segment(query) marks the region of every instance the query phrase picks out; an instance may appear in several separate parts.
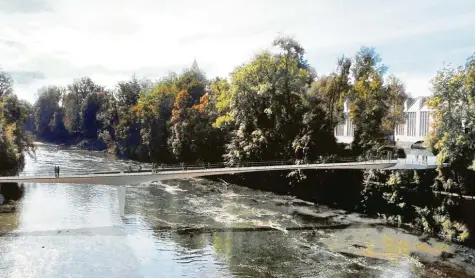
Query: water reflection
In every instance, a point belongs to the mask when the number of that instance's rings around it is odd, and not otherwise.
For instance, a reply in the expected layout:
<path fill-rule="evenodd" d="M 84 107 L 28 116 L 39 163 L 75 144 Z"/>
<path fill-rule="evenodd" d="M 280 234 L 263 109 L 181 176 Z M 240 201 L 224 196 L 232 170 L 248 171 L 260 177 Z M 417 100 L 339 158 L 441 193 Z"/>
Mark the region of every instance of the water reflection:
<path fill-rule="evenodd" d="M 378 221 L 319 206 L 311 206 L 292 197 L 283 197 L 235 186 L 200 179 L 187 181 L 172 181 L 127 187 L 125 216 L 120 216 L 116 187 L 91 185 L 26 184 L 24 197 L 20 200 L 15 213 L 0 214 L 0 230 L 11 233 L 0 238 L 0 276 L 67 277 L 72 276 L 103 277 L 230 277 L 234 276 L 247 277 L 353 277 L 474 276 L 474 250 L 447 244 L 431 239 L 426 243 L 403 231 L 378 225 Z M 51 162 L 66 166 L 61 170 L 88 169 L 112 170 L 125 167 L 132 162 L 118 160 L 101 153 L 59 150 L 54 146 L 43 146 L 38 149 L 37 162 L 27 161 L 25 171 L 42 173 L 51 168 Z M 348 224 L 349 228 L 304 230 L 298 228 L 323 225 Z M 441 260 L 441 252 L 448 253 L 452 258 Z"/>

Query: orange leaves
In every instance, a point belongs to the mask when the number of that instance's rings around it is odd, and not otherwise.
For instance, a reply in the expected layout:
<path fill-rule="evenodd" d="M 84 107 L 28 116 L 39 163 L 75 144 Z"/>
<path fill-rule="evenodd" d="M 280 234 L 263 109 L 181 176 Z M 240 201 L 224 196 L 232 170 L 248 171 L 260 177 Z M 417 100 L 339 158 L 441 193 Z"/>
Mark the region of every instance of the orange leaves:
<path fill-rule="evenodd" d="M 209 101 L 209 96 L 207 92 L 206 94 L 201 97 L 200 99 L 200 103 L 198 105 L 194 105 L 193 108 L 199 112 L 204 112 L 208 105 Z"/>
<path fill-rule="evenodd" d="M 187 105 L 190 99 L 190 96 L 187 90 L 182 90 L 176 95 L 174 103 L 174 109 L 179 108 L 185 108 Z"/>
<path fill-rule="evenodd" d="M 182 119 L 186 118 L 187 113 L 186 112 L 188 108 L 188 104 L 190 99 L 190 96 L 187 90 L 181 90 L 175 97 L 173 110 L 172 111 L 172 122 L 180 121 Z"/>
<path fill-rule="evenodd" d="M 131 108 L 132 111 L 138 114 L 142 113 L 143 107 L 143 105 L 144 104 L 140 103 L 136 105 Z"/>

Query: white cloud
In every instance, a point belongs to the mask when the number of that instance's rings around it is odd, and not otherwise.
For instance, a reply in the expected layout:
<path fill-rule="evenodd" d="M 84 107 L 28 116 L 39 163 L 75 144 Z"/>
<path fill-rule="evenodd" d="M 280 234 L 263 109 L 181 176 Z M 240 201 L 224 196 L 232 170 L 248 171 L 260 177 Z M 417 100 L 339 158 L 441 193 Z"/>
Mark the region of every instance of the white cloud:
<path fill-rule="evenodd" d="M 431 95 L 431 81 L 434 77 L 434 74 L 428 75 L 413 75 L 406 72 L 401 73 L 393 73 L 404 83 L 406 91 L 409 95 L 413 97 L 422 96 L 427 96 Z"/>
<path fill-rule="evenodd" d="M 317 1 L 309 0 L 297 1 L 247 0 L 239 1 L 219 0 L 195 1 L 189 0 L 173 1 L 137 0 L 133 1 L 119 0 L 49 0 L 40 5 L 34 0 L 17 0 L 17 4 L 5 8 L 0 5 L 0 66 L 8 71 L 31 71 L 44 73 L 46 79 L 15 88 L 18 94 L 31 101 L 38 86 L 50 83 L 69 81 L 82 75 L 97 77 L 97 81 L 113 85 L 117 78 L 128 77 L 134 72 L 147 72 L 153 77 L 158 77 L 191 64 L 195 56 L 209 77 L 227 75 L 236 66 L 251 58 L 254 53 L 270 45 L 273 38 L 279 33 L 293 35 L 303 44 L 309 55 L 359 47 L 363 44 L 377 45 L 407 38 L 417 39 L 421 35 L 472 26 L 474 30 L 474 3 L 463 1 L 388 1 L 384 3 L 375 0 L 361 1 Z M 418 77 L 408 68 L 408 74 L 402 78 L 413 91 L 424 92 L 426 77 Z M 313 65 L 320 62 L 310 60 Z M 449 14 L 450 8 L 455 11 Z"/>

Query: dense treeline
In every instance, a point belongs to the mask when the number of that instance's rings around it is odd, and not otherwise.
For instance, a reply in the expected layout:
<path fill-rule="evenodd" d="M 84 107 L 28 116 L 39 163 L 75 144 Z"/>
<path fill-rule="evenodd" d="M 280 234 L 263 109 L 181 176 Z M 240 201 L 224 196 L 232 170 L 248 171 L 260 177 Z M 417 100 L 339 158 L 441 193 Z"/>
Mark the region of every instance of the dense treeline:
<path fill-rule="evenodd" d="M 373 48 L 363 47 L 352 58 L 342 57 L 338 59 L 335 70 L 327 75 L 318 75 L 305 59 L 303 47 L 292 38 L 282 37 L 274 40 L 272 49 L 260 52 L 249 61 L 235 68 L 229 80 L 224 78 L 207 79 L 196 65 L 180 74 L 171 74 L 155 82 L 140 80 L 134 76 L 128 81 L 120 81 L 114 90 L 107 90 L 86 76 L 65 87 L 49 86 L 40 89 L 37 100 L 33 106 L 17 98 L 13 93 L 13 83 L 9 75 L 1 71 L 0 80 L 2 151 L 16 154 L 5 158 L 22 157 L 23 151 L 31 151 L 31 141 L 23 129 L 35 132 L 37 139 L 63 143 L 84 141 L 98 144 L 111 152 L 136 159 L 158 162 L 173 162 L 226 161 L 232 163 L 245 160 L 295 160 L 314 161 L 325 155 L 332 155 L 341 151 L 332 132 L 337 123 L 343 120 L 343 100 L 349 100 L 350 115 L 355 130 L 352 152 L 359 155 L 369 151 L 377 151 L 383 146 L 393 143 L 393 132 L 396 125 L 404 122 L 403 104 L 407 96 L 404 86 L 395 76 L 387 74 L 387 68 Z M 440 160 L 451 163 L 453 170 L 462 171 L 474 163 L 474 54 L 465 65 L 456 69 L 446 68 L 438 72 L 433 82 L 433 95 L 426 103 L 435 110 L 432 114 L 435 120 L 427 143 Z"/>
<path fill-rule="evenodd" d="M 252 160 L 297 160 L 314 161 L 323 156 L 335 154 L 340 151 L 332 131 L 337 123 L 343 120 L 342 106 L 345 99 L 350 101 L 351 117 L 356 126 L 353 148 L 355 154 L 376 150 L 392 141 L 393 127 L 403 121 L 403 102 L 407 96 L 402 84 L 395 76 L 388 76 L 379 56 L 372 48 L 362 47 L 352 59 L 345 57 L 338 59 L 335 71 L 328 75 L 318 75 L 305 59 L 303 47 L 293 39 L 284 37 L 275 40 L 272 49 L 259 53 L 248 62 L 235 68 L 229 81 L 223 78 L 208 80 L 196 65 L 180 74 L 172 74 L 154 83 L 133 78 L 129 81 L 119 82 L 115 90 L 107 90 L 86 77 L 75 81 L 65 88 L 52 86 L 41 89 L 38 99 L 34 106 L 35 132 L 40 139 L 58 142 L 76 142 L 83 140 L 82 144 L 93 143 L 94 148 L 107 149 L 111 152 L 135 159 L 157 162 L 194 162 L 225 161 L 229 163 Z"/>

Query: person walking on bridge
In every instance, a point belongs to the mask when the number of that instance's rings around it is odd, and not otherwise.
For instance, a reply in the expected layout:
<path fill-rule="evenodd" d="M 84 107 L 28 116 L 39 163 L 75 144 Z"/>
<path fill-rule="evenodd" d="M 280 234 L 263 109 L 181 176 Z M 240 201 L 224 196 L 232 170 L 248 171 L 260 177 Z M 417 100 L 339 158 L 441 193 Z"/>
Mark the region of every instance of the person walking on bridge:
<path fill-rule="evenodd" d="M 59 177 L 60 167 L 59 166 L 55 166 L 54 168 L 55 172 L 55 177 L 58 178 Z"/>

